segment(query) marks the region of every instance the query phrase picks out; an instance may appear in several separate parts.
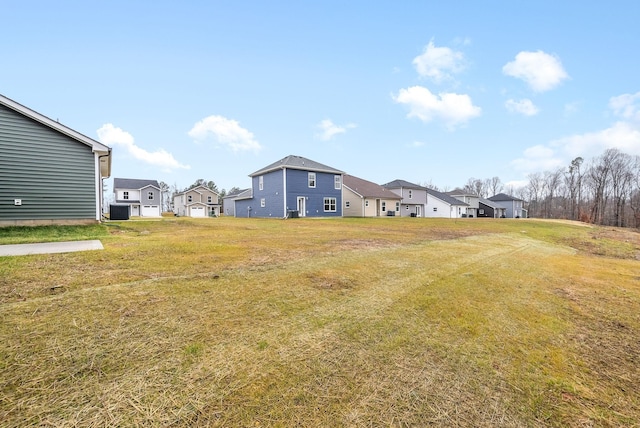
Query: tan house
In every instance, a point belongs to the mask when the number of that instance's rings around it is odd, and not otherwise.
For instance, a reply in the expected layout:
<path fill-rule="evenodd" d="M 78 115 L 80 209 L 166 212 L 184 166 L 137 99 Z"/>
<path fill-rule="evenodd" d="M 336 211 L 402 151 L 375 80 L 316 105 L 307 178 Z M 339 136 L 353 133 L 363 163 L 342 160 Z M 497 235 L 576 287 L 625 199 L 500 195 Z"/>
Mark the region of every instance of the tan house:
<path fill-rule="evenodd" d="M 369 217 L 392 216 L 400 216 L 400 203 L 402 198 L 393 192 L 375 183 L 346 174 L 343 174 L 343 216 L 348 217 Z"/>
<path fill-rule="evenodd" d="M 219 195 L 208 187 L 201 185 L 175 194 L 173 198 L 173 213 L 179 216 L 194 217 L 216 217 L 220 215 L 220 210 Z"/>

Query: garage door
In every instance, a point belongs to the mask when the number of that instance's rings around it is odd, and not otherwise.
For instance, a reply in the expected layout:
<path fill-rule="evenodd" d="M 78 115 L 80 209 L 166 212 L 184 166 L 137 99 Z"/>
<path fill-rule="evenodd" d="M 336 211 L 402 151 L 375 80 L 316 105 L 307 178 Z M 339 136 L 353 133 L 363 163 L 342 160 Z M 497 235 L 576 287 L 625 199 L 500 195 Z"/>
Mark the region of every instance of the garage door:
<path fill-rule="evenodd" d="M 151 217 L 159 217 L 160 215 L 160 207 L 157 205 L 152 205 L 150 206 L 142 206 L 141 212 L 141 216 L 146 217 L 144 216 Z"/>
<path fill-rule="evenodd" d="M 206 217 L 205 210 L 205 208 L 203 207 L 191 207 L 190 211 L 191 213 L 191 217 Z"/>

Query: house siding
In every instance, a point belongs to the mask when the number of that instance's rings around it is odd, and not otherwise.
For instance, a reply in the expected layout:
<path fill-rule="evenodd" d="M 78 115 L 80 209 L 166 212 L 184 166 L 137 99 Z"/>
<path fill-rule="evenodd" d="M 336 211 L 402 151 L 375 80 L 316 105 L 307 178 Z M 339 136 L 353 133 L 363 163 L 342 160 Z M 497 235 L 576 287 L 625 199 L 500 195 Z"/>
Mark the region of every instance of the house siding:
<path fill-rule="evenodd" d="M 99 220 L 97 211 L 96 166 L 96 156 L 93 152 L 92 148 L 6 107 L 0 105 L 0 193 L 0 222 L 59 220 Z M 22 205 L 17 207 L 14 203 L 14 199 L 21 199 Z"/>
<path fill-rule="evenodd" d="M 263 190 L 259 189 L 259 176 L 252 177 L 253 198 L 249 199 L 237 200 L 235 204 L 235 214 L 239 217 L 285 217 L 283 193 L 283 170 L 276 170 L 262 175 L 263 179 Z M 261 207 L 261 199 L 265 199 L 265 207 Z"/>
<path fill-rule="evenodd" d="M 342 216 L 342 189 L 335 189 L 334 182 L 334 177 L 339 174 L 324 173 L 315 171 L 316 177 L 316 188 L 308 188 L 308 171 L 304 170 L 290 169 L 286 169 L 287 197 L 286 205 L 288 210 L 293 210 L 297 209 L 297 197 L 303 197 L 307 198 L 305 202 L 306 216 L 316 217 L 320 216 L 325 217 L 338 217 Z M 336 198 L 336 212 L 324 212 L 324 197 Z"/>

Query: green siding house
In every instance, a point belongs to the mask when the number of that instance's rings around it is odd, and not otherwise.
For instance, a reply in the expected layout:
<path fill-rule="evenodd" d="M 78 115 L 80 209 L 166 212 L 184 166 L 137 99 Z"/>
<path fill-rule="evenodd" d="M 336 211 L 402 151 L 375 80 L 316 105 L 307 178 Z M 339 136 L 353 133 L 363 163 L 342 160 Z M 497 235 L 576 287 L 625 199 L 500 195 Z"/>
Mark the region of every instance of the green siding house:
<path fill-rule="evenodd" d="M 55 224 L 77 224 L 94 223 L 101 220 L 102 206 L 102 180 L 109 177 L 111 172 L 111 149 L 106 146 L 12 100 L 0 95 L 0 226 Z"/>

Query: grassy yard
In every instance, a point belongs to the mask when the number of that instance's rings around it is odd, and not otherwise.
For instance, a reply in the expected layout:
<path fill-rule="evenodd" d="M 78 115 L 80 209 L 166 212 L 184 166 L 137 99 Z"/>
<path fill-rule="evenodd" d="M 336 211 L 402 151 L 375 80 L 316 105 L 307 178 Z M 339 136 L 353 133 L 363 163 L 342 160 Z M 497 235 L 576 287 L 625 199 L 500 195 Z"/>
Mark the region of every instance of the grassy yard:
<path fill-rule="evenodd" d="M 418 218 L 265 220 L 224 218 L 210 219 L 166 218 L 154 221 L 132 221 L 77 228 L 0 229 L 0 244 L 81 239 L 101 239 L 105 251 L 0 258 L 0 426 L 301 426 L 396 427 L 419 426 L 640 426 L 640 234 L 634 231 L 551 221 L 461 219 L 456 221 Z"/>

